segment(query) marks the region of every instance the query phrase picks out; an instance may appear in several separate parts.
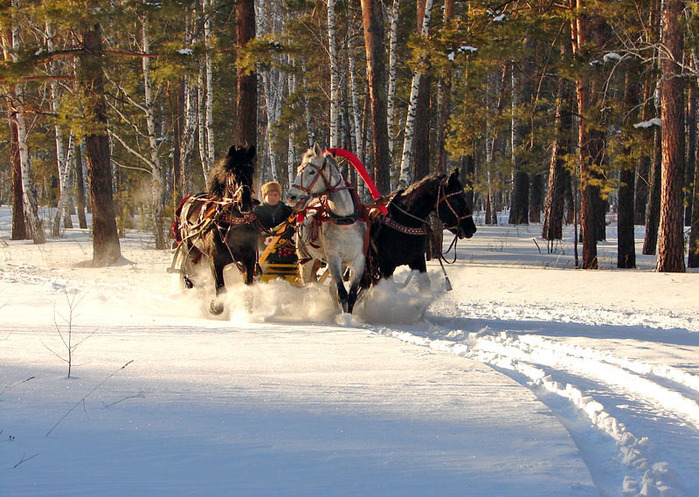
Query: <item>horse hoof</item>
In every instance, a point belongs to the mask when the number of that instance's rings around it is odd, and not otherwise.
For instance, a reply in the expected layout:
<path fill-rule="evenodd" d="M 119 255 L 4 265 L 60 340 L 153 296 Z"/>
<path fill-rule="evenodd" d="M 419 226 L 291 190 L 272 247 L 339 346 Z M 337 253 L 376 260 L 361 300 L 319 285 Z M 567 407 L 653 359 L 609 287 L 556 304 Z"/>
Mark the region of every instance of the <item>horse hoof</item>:
<path fill-rule="evenodd" d="M 214 301 L 213 300 L 210 304 L 209 310 L 212 315 L 219 315 L 224 311 L 224 307 L 223 303 Z"/>

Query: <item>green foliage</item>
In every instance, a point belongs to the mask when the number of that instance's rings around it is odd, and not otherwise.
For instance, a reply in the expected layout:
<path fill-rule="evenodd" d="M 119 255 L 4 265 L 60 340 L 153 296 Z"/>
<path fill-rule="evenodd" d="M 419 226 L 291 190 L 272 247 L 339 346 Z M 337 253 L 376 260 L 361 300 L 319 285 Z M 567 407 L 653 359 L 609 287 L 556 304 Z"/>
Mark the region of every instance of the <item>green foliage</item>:
<path fill-rule="evenodd" d="M 214 129 L 217 158 L 229 148 L 235 123 L 236 67 L 261 75 L 273 70 L 296 77 L 295 92 L 285 89 L 281 117 L 270 133 L 271 149 L 280 157 L 286 157 L 289 133 L 293 131 L 296 156 L 306 148 L 311 135 L 323 144 L 329 129 L 329 64 L 327 46 L 327 3 L 323 0 L 266 0 L 266 23 L 278 17 L 282 28 L 263 32 L 243 49 L 235 46 L 235 3 L 218 0 L 204 13 L 199 2 L 180 0 L 100 2 L 96 0 L 50 0 L 42 2 L 20 2 L 20 9 L 11 9 L 8 2 L 0 4 L 0 24 L 6 56 L 0 61 L 0 93 L 6 103 L 2 112 L 21 110 L 32 117 L 29 138 L 30 153 L 42 203 L 55 203 L 55 124 L 79 142 L 88 134 L 111 132 L 120 217 L 148 215 L 150 193 L 142 188 L 151 178 L 145 158 L 149 156 L 143 102 L 143 57 L 150 57 L 159 155 L 171 190 L 176 150 L 175 128 L 183 119 L 177 97 L 184 77 L 197 80 L 205 54 L 212 57 L 214 85 Z M 590 131 L 601 135 L 608 143 L 604 159 L 595 165 L 593 182 L 606 193 L 615 187 L 616 170 L 633 167 L 652 145 L 648 130 L 637 130 L 623 120 L 628 111 L 623 100 L 625 64 L 607 54 L 639 57 L 643 64 L 642 81 L 652 85 L 657 77 L 651 56 L 659 33 L 649 17 L 659 12 L 659 0 L 594 1 L 586 3 L 593 36 L 574 54 L 566 44 L 572 19 L 580 14 L 554 2 L 455 2 L 455 18 L 446 25 L 441 17 L 443 2 L 435 1 L 429 37 L 417 35 L 416 2 L 401 1 L 397 52 L 396 129 L 401 138 L 412 74 L 418 67 L 433 79 L 431 124 L 436 127 L 437 91 L 441 77 L 450 74 L 452 101 L 446 147 L 454 164 L 468 154 L 476 159 L 475 191 L 508 190 L 514 161 L 530 175 L 547 170 L 555 131 L 556 98 L 560 80 L 588 84 L 593 105 L 581 118 Z M 86 109 L 93 108 L 76 85 L 81 28 L 98 23 L 103 26 L 105 89 L 110 123 L 101 126 Z M 360 3 L 347 0 L 335 4 L 343 83 L 342 110 L 349 111 L 348 58 L 356 60 L 361 109 L 368 98 Z M 686 24 L 688 49 L 698 49 L 699 7 L 690 1 Z M 188 188 L 204 187 L 197 148 L 186 167 Z M 260 150 L 269 150 L 264 140 L 267 123 L 263 94 L 259 95 Z M 0 161 L 1 200 L 7 199 L 8 160 Z M 203 16 L 212 19 L 212 40 L 208 48 L 203 41 Z M 53 25 L 55 50 L 49 50 L 44 33 L 47 20 Z M 58 112 L 53 112 L 49 83 L 58 82 Z M 487 171 L 485 154 L 486 138 L 493 141 L 493 158 Z M 144 54 L 141 37 L 144 27 L 150 35 L 150 49 Z M 519 129 L 516 147 L 512 150 L 511 128 L 513 119 Z M 12 47 L 7 35 L 16 28 L 20 45 Z M 369 142 L 368 116 L 362 109 L 363 128 Z M 564 159 L 572 172 L 576 167 L 573 153 Z M 10 151 L 4 139 L 0 151 L 6 158 Z M 21 103 L 16 95 L 18 88 L 24 97 Z M 392 2 L 383 2 L 386 13 Z M 396 157 L 402 145 L 396 142 Z"/>

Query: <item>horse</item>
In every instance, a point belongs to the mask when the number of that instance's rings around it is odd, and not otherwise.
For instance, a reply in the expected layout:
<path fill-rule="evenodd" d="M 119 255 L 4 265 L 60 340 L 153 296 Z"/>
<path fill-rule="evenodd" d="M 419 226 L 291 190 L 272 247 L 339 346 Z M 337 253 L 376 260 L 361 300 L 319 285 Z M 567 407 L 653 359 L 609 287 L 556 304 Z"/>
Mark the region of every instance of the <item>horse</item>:
<path fill-rule="evenodd" d="M 387 205 L 388 214 L 372 218 L 368 269 L 370 284 L 376 284 L 381 279 L 391 277 L 398 266 L 406 265 L 422 274 L 426 273 L 425 253 L 428 249 L 428 243 L 433 239 L 428 218 L 435 211 L 446 228 L 460 239 L 471 238 L 477 229 L 461 183 L 459 179 L 459 172 L 456 168 L 450 175 L 442 174 L 432 174 L 410 185 L 407 189 L 398 191 Z M 429 284 L 429 279 L 419 278 L 418 283 L 421 290 Z"/>
<path fill-rule="evenodd" d="M 297 175 L 286 195 L 287 203 L 293 207 L 295 211 L 306 216 L 304 221 L 297 225 L 297 249 L 300 276 L 305 285 L 314 279 L 317 260 L 326 263 L 331 274 L 337 291 L 336 297 L 343 312 L 351 314 L 360 294 L 365 268 L 365 257 L 368 240 L 368 222 L 362 205 L 350 184 L 345 181 L 338 168 L 335 158 L 329 153 L 324 153 L 316 143 L 313 148 L 307 150 L 297 171 Z M 345 286 L 343 275 L 349 268 L 349 292 Z"/>
<path fill-rule="evenodd" d="M 241 272 L 246 285 L 252 285 L 257 268 L 259 229 L 255 222 L 256 218 L 252 211 L 258 202 L 252 198 L 252 189 L 254 169 L 253 161 L 256 151 L 254 145 L 248 148 L 232 146 L 228 151 L 228 155 L 213 168 L 210 175 L 206 192 L 185 197 L 178 208 L 173 229 L 178 246 L 173 259 L 173 269 L 179 264 L 185 288 L 193 288 L 197 283 L 197 269 L 206 259 L 214 280 L 215 296 L 208 308 L 213 315 L 222 314 L 224 307 L 219 298 L 226 290 L 224 282 L 223 269 L 233 262 Z"/>

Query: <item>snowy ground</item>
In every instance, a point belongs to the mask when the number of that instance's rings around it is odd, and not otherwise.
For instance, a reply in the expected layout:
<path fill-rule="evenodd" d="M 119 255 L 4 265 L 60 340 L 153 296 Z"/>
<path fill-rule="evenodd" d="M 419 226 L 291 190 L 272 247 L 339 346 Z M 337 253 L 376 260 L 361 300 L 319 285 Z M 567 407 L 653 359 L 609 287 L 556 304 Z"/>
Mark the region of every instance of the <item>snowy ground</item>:
<path fill-rule="evenodd" d="M 434 292 L 429 298 L 389 283 L 375 290 L 352 318 L 338 316 L 325 288 L 297 289 L 280 282 L 231 290 L 225 318 L 211 319 L 195 295 L 183 295 L 166 271 L 170 254 L 153 250 L 146 235 L 133 231 L 122 242 L 122 253 L 130 263 L 108 269 L 92 269 L 80 264 L 92 258 L 88 234 L 74 229 L 42 246 L 9 241 L 9 210 L 0 206 L 0 496 L 87 496 L 504 496 L 698 496 L 699 475 L 699 274 L 655 274 L 655 257 L 639 256 L 639 270 L 615 271 L 615 229 L 610 225 L 607 242 L 600 244 L 602 271 L 574 271 L 571 241 L 558 245 L 552 255 L 538 238 L 540 227 L 481 226 L 473 239 L 458 242 L 458 261 L 447 269 L 454 291 L 442 292 L 439 265 L 429 263 Z M 72 377 L 67 378 L 67 340 L 72 337 Z"/>

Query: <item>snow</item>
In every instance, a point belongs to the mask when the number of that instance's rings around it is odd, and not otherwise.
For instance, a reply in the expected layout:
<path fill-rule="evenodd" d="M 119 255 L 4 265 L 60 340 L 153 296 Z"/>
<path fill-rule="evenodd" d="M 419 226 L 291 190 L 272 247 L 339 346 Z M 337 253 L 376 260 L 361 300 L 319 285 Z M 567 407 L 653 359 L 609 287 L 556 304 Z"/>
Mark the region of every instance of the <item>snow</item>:
<path fill-rule="evenodd" d="M 121 242 L 125 264 L 99 269 L 87 267 L 92 248 L 87 230 L 73 229 L 43 245 L 9 240 L 10 210 L 0 209 L 0 496 L 326 496 L 424 496 L 479 495 L 502 496 L 694 496 L 699 482 L 699 281 L 697 273 L 669 274 L 654 273 L 655 257 L 640 255 L 643 232 L 637 229 L 638 270 L 616 270 L 615 224 L 608 226 L 608 241 L 599 243 L 601 271 L 573 270 L 572 230 L 549 251 L 539 237 L 540 226 L 482 226 L 472 239 L 459 241 L 457 262 L 446 267 L 453 290 L 446 293 L 439 264 L 428 262 L 432 293 L 420 295 L 404 270 L 369 293 L 353 317 L 338 315 L 326 287 L 299 289 L 280 281 L 248 288 L 236 283 L 237 275 L 229 271 L 228 313 L 216 320 L 206 314 L 207 301 L 194 292 L 182 293 L 173 275 L 166 274 L 170 253 L 154 250 L 147 234 L 131 230 Z M 65 338 L 73 339 L 72 375 L 68 379 Z"/>
<path fill-rule="evenodd" d="M 652 119 L 642 122 L 634 124 L 634 128 L 649 128 L 652 126 L 661 126 L 662 122 L 660 118 L 652 118 Z"/>
<path fill-rule="evenodd" d="M 606 62 L 619 62 L 623 60 L 622 56 L 619 54 L 615 52 L 608 52 L 610 53 L 606 53 L 603 57 L 603 61 Z"/>

